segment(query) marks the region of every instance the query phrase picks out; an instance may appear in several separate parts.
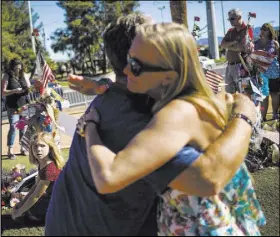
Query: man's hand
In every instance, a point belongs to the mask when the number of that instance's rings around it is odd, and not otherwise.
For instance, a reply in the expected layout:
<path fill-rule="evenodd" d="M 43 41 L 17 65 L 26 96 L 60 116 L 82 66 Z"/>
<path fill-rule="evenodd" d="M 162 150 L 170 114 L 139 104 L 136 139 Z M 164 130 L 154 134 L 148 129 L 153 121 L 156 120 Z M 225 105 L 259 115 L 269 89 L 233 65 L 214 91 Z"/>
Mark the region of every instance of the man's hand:
<path fill-rule="evenodd" d="M 255 124 L 257 119 L 257 111 L 255 106 L 253 102 L 246 96 L 239 93 L 233 95 L 234 101 L 233 109 L 233 113 L 240 113 L 245 115 L 246 116 Z"/>
<path fill-rule="evenodd" d="M 97 81 L 90 80 L 85 78 L 81 76 L 73 75 L 72 74 L 68 76 L 69 87 L 72 89 L 81 93 L 85 95 L 91 95 L 102 94 L 109 88 L 105 85 L 99 85 Z"/>

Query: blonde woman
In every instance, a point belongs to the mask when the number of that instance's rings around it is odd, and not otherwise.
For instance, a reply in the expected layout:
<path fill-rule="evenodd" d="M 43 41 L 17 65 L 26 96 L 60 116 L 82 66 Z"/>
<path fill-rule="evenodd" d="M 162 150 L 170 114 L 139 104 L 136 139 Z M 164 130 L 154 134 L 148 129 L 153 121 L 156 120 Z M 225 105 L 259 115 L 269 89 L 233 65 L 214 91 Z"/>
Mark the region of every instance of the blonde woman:
<path fill-rule="evenodd" d="M 94 109 L 79 122 L 86 120 L 85 134 L 90 165 L 92 172 L 93 179 L 99 192 L 104 193 L 116 192 L 155 170 L 172 157 L 187 144 L 192 146 L 201 151 L 205 150 L 213 141 L 217 139 L 228 124 L 240 120 L 248 124 L 248 130 L 244 131 L 244 135 L 250 134 L 252 125 L 255 121 L 251 121 L 250 114 L 233 114 L 232 119 L 228 116 L 225 103 L 222 99 L 217 99 L 207 83 L 197 57 L 195 40 L 185 27 L 174 23 L 166 24 L 145 25 L 140 27 L 129 52 L 128 66 L 123 70 L 127 76 L 129 90 L 136 93 L 151 93 L 158 99 L 153 108 L 154 116 L 150 123 L 121 151 L 117 155 L 103 146 L 97 131 L 98 115 Z M 178 183 L 178 190 L 168 189 L 161 197 L 161 203 L 159 207 L 158 226 L 160 235 L 261 235 L 257 226 L 265 223 L 265 218 L 258 201 L 246 166 L 243 164 L 237 172 L 230 167 L 228 171 L 236 174 L 229 183 L 223 185 L 223 190 L 215 191 L 211 197 L 202 197 L 190 196 L 198 189 L 203 189 L 203 187 L 195 187 L 188 183 L 183 192 L 177 191 L 182 189 Z M 195 178 L 191 176 L 187 180 Z"/>
<path fill-rule="evenodd" d="M 64 159 L 60 154 L 55 143 L 51 133 L 42 132 L 33 136 L 32 140 L 30 144 L 29 155 L 29 162 L 38 166 L 39 173 L 36 182 L 27 195 L 24 200 L 17 204 L 13 209 L 12 218 L 16 219 L 22 216 L 26 216 L 32 220 L 44 221 L 46 213 L 51 196 L 53 185 L 59 174 L 61 170 L 64 165 Z"/>

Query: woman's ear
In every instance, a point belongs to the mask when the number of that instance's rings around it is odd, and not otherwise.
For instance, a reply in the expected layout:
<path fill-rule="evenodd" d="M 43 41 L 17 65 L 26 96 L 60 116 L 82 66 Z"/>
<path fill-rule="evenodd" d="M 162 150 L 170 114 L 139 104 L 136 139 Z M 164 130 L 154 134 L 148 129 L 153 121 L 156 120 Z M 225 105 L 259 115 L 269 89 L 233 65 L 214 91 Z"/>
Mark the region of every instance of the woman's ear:
<path fill-rule="evenodd" d="M 163 86 L 167 86 L 173 83 L 174 83 L 175 80 L 178 79 L 179 76 L 177 72 L 175 71 L 168 71 L 166 72 L 165 73 L 165 77 L 162 83 Z"/>

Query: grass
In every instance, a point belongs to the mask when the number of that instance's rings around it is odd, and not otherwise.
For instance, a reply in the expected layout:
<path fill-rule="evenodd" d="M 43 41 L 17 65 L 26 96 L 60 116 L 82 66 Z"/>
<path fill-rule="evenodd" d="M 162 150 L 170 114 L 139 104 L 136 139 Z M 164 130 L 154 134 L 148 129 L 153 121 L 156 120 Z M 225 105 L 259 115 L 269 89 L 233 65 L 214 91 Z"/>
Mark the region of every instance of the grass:
<path fill-rule="evenodd" d="M 254 178 L 257 195 L 267 219 L 267 225 L 261 228 L 262 235 L 267 236 L 279 236 L 279 172 L 279 168 L 267 168 L 252 174 L 253 178 Z M 11 210 L 2 211 L 2 229 L 1 227 L 2 236 L 42 236 L 44 233 L 44 227 L 40 226 L 25 226 L 21 224 L 17 224 L 12 221 L 10 217 Z M 14 161 L 9 160 L 5 159 L 5 156 L 2 156 L 2 167 L 5 169 L 9 169 L 16 164 L 20 163 L 25 165 L 28 170 L 33 167 L 28 161 L 28 157 L 18 157 L 18 160 Z M 63 149 L 62 152 L 63 155 L 67 160 L 69 152 L 69 149 Z"/>
<path fill-rule="evenodd" d="M 255 184 L 258 199 L 260 202 L 266 217 L 267 221 L 266 226 L 262 227 L 261 232 L 262 230 L 262 235 L 267 236 L 279 236 L 280 233 L 279 228 L 279 190 L 279 168 L 274 167 L 272 168 L 267 168 L 252 174 Z"/>
<path fill-rule="evenodd" d="M 215 62 L 221 64 L 226 62 L 227 61 L 225 57 L 221 57 L 220 59 L 215 59 Z"/>
<path fill-rule="evenodd" d="M 68 87 L 69 85 L 68 81 L 61 81 L 57 80 L 58 84 L 59 84 L 63 87 Z"/>

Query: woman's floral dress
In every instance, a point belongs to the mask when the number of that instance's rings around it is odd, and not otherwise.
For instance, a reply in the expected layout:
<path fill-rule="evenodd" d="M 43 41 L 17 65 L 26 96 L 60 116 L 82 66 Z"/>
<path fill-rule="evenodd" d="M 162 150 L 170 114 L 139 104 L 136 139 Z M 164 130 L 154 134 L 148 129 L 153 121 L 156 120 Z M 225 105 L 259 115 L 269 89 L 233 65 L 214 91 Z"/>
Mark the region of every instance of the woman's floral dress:
<path fill-rule="evenodd" d="M 245 164 L 243 164 L 229 183 L 219 194 L 214 196 L 205 198 L 203 197 L 189 196 L 177 190 L 168 189 L 161 197 L 158 208 L 158 221 L 159 235 L 164 236 L 260 236 L 259 226 L 265 225 L 266 221 L 260 205 L 257 199 L 249 173 Z"/>

